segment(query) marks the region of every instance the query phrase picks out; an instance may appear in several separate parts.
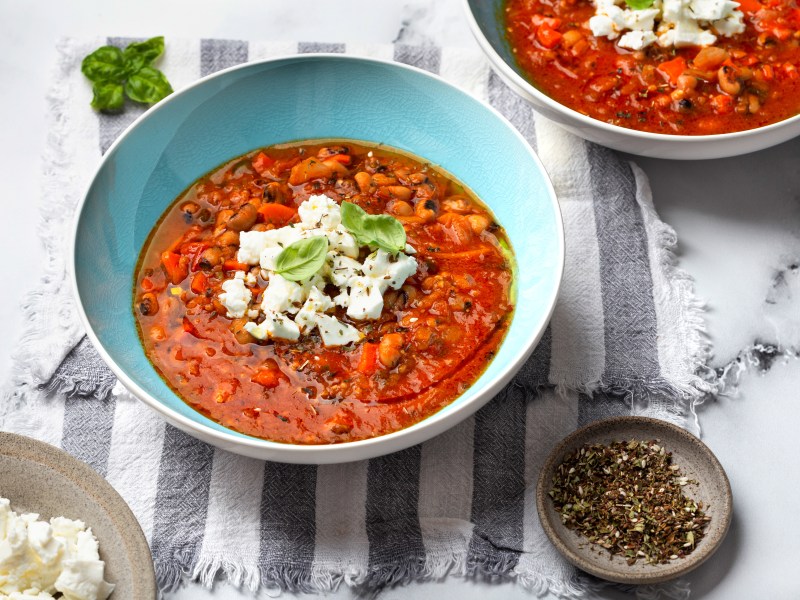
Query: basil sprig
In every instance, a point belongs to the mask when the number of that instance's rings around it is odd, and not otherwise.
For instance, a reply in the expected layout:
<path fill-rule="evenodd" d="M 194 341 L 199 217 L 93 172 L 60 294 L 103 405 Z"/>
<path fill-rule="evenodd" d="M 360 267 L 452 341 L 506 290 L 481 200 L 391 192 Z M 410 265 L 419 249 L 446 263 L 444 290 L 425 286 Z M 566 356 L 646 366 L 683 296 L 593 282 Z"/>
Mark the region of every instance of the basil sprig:
<path fill-rule="evenodd" d="M 653 4 L 655 0 L 625 0 L 625 3 L 631 8 L 635 10 L 640 10 L 650 8 Z"/>
<path fill-rule="evenodd" d="M 164 38 L 160 36 L 141 42 L 130 43 L 124 50 L 114 46 L 102 46 L 84 58 L 81 67 L 82 73 L 93 83 L 93 94 L 92 107 L 103 112 L 118 112 L 124 109 L 125 94 L 132 100 L 146 104 L 154 104 L 174 91 L 165 75 L 151 65 L 164 51 Z"/>
<path fill-rule="evenodd" d="M 404 249 L 406 244 L 406 233 L 401 223 L 396 219 L 388 215 L 370 215 L 357 205 L 346 201 L 341 203 L 341 212 L 342 224 L 354 237 L 359 244 L 376 247 L 390 253 L 396 254 Z"/>
<path fill-rule="evenodd" d="M 314 236 L 296 241 L 288 246 L 277 256 L 275 272 L 288 280 L 299 281 L 313 276 L 324 264 L 328 249 L 328 239 L 324 236 Z"/>

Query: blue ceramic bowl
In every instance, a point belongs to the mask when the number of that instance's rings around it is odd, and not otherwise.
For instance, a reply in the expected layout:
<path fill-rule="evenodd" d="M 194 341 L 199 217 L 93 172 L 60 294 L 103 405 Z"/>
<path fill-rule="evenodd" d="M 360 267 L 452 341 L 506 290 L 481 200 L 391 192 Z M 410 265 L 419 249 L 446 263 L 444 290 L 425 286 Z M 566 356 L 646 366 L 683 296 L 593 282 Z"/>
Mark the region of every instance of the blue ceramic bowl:
<path fill-rule="evenodd" d="M 395 451 L 426 440 L 466 418 L 493 397 L 513 376 L 537 344 L 553 310 L 561 277 L 564 253 L 562 224 L 554 191 L 538 158 L 517 131 L 497 112 L 437 77 L 417 69 L 393 63 L 335 55 L 300 55 L 247 64 L 214 74 L 169 97 L 137 120 L 106 153 L 79 209 L 74 238 L 74 278 L 82 316 L 92 342 L 125 387 L 178 428 L 226 450 L 264 459 L 302 463 L 329 463 L 363 459 Z M 237 433 L 212 421 L 190 408 L 167 386 L 145 356 L 137 335 L 132 308 L 133 273 L 141 248 L 162 213 L 184 189 L 202 175 L 231 158 L 266 145 L 311 138 L 340 138 L 380 142 L 412 152 L 444 168 L 471 188 L 489 206 L 508 233 L 518 260 L 517 306 L 509 332 L 495 359 L 476 383 L 449 406 L 412 427 L 374 439 L 326 446 L 301 446 L 266 441 Z"/>
<path fill-rule="evenodd" d="M 639 131 L 607 123 L 590 117 L 565 106 L 552 99 L 533 85 L 516 62 L 505 34 L 504 10 L 507 0 L 462 0 L 469 24 L 476 39 L 497 73 L 515 92 L 533 105 L 536 110 L 574 134 L 594 142 L 625 152 L 651 157 L 681 160 L 714 159 L 743 154 L 763 149 L 786 141 L 800 135 L 800 115 L 766 126 L 741 132 L 698 136 L 671 135 Z"/>

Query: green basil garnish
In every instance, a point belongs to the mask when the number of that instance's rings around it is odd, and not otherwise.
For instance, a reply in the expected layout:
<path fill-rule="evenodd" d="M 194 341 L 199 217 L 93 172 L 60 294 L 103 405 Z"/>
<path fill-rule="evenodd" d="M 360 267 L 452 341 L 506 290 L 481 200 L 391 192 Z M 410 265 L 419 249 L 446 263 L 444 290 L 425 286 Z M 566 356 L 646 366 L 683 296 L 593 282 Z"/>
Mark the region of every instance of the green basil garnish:
<path fill-rule="evenodd" d="M 93 84 L 94 97 L 91 104 L 97 110 L 104 112 L 117 112 L 123 109 L 125 95 L 137 102 L 152 104 L 162 99 L 173 91 L 165 75 L 151 64 L 164 52 L 164 38 L 160 36 L 141 42 L 130 43 L 124 50 L 113 46 L 103 46 L 85 57 L 82 62 L 81 71 Z"/>
<path fill-rule="evenodd" d="M 141 68 L 152 64 L 164 51 L 164 40 L 163 36 L 158 36 L 142 42 L 135 42 L 130 44 L 124 49 L 123 53 L 126 63 L 126 69 L 129 75 L 136 73 Z"/>
<path fill-rule="evenodd" d="M 98 82 L 93 85 L 93 99 L 90 105 L 98 110 L 103 110 L 109 112 L 117 112 L 123 109 L 125 98 L 123 85 L 118 83 L 110 82 Z"/>
<path fill-rule="evenodd" d="M 346 201 L 341 204 L 342 224 L 356 239 L 359 244 L 376 247 L 390 253 L 396 254 L 404 249 L 406 244 L 406 233 L 401 223 L 396 219 L 388 215 L 370 215 L 357 205 Z"/>
<path fill-rule="evenodd" d="M 635 10 L 640 10 L 650 8 L 653 4 L 655 0 L 625 0 L 625 3 L 631 8 Z"/>
<path fill-rule="evenodd" d="M 129 98 L 135 101 L 148 104 L 153 104 L 170 94 L 173 90 L 165 75 L 159 70 L 148 66 L 144 66 L 137 72 L 129 77 L 125 86 L 125 91 Z"/>
<path fill-rule="evenodd" d="M 325 262 L 329 244 L 326 236 L 315 236 L 296 241 L 283 249 L 276 259 L 276 273 L 291 281 L 298 281 L 309 278 L 318 272 Z"/>

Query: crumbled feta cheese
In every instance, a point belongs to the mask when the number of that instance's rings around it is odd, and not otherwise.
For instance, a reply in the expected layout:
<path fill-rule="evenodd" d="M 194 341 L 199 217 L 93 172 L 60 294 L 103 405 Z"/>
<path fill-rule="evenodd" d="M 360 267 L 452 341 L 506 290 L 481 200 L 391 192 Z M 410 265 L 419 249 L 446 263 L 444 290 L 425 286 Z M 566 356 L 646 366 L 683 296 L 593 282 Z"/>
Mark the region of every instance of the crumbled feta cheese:
<path fill-rule="evenodd" d="M 297 283 L 286 279 L 280 275 L 272 273 L 269 278 L 268 286 L 264 292 L 261 307 L 264 312 L 273 312 L 277 313 L 282 312 L 297 313 L 300 307 L 305 300 L 306 296 L 306 291 L 303 286 Z"/>
<path fill-rule="evenodd" d="M 341 223 L 341 214 L 339 204 L 327 196 L 323 194 L 321 195 L 312 195 L 298 207 L 298 212 L 303 227 L 307 229 L 313 229 L 317 228 L 330 231 L 336 229 Z"/>
<path fill-rule="evenodd" d="M 332 316 L 323 314 L 317 315 L 317 323 L 323 342 L 325 346 L 339 346 L 360 341 L 364 336 L 355 327 L 342 323 Z"/>
<path fill-rule="evenodd" d="M 83 522 L 56 516 L 48 522 L 38 520 L 38 514 L 27 514 L 19 515 L 10 509 L 10 501 L 0 497 L 0 597 L 15 600 L 53 600 L 55 595 L 73 600 L 105 600 L 113 590 L 114 586 L 104 581 L 104 563 L 99 558 L 97 539 Z"/>
<path fill-rule="evenodd" d="M 248 322 L 244 325 L 244 329 L 254 337 L 260 340 L 263 340 L 275 338 L 295 341 L 299 339 L 300 331 L 296 323 L 284 315 L 270 311 L 265 312 L 265 319 L 259 324 L 252 322 Z"/>
<path fill-rule="evenodd" d="M 417 262 L 411 255 L 415 249 L 407 244 L 404 251 L 394 256 L 382 250 L 375 251 L 362 263 L 358 261 L 360 248 L 354 237 L 342 226 L 340 205 L 326 195 L 312 195 L 297 208 L 301 223 L 267 231 L 241 232 L 237 258 L 240 262 L 260 265 L 262 278 L 268 281 L 259 309 L 248 309 L 252 297 L 244 286 L 245 280 L 252 286 L 256 281 L 254 274 L 239 274 L 223 283 L 224 294 L 220 294 L 220 299 L 229 311 L 229 316 L 241 317 L 246 313 L 251 321 L 245 324 L 244 329 L 260 341 L 274 338 L 297 340 L 301 333 L 308 334 L 317 328 L 325 346 L 337 346 L 358 341 L 364 337 L 356 328 L 341 322 L 329 313 L 337 306 L 347 309 L 347 315 L 356 319 L 374 319 L 379 317 L 383 309 L 383 294 L 390 288 L 399 289 L 408 277 L 417 271 Z M 286 246 L 299 240 L 315 236 L 326 236 L 330 245 L 325 262 L 318 272 L 308 279 L 296 282 L 288 280 L 276 273 L 276 260 Z M 327 284 L 339 287 L 339 293 L 332 298 L 324 292 Z M 253 322 L 263 314 L 262 323 Z"/>
<path fill-rule="evenodd" d="M 230 318 L 240 318 L 244 316 L 252 299 L 252 293 L 245 285 L 243 278 L 234 277 L 236 278 L 224 281 L 221 286 L 225 293 L 219 294 L 219 300 L 227 308 L 227 316 Z"/>
<path fill-rule="evenodd" d="M 654 43 L 664 47 L 704 46 L 714 44 L 718 35 L 729 36 L 744 32 L 743 13 L 738 9 L 739 4 L 732 0 L 655 0 L 651 8 L 636 10 L 626 7 L 624 0 L 594 0 L 595 14 L 587 23 L 594 36 L 618 39 L 618 46 L 637 51 Z"/>

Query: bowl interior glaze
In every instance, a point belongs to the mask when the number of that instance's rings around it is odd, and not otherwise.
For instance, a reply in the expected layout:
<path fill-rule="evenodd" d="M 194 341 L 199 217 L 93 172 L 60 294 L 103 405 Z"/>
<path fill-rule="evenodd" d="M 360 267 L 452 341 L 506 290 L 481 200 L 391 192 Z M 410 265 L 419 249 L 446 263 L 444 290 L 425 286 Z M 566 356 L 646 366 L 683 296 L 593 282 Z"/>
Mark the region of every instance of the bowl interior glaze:
<path fill-rule="evenodd" d="M 146 113 L 110 148 L 89 187 L 76 224 L 74 255 L 74 275 L 79 299 L 92 340 L 125 386 L 176 425 L 232 450 L 266 458 L 291 460 L 291 448 L 303 454 L 292 454 L 300 462 L 332 462 L 362 458 L 363 454 L 342 452 L 343 446 L 369 445 L 393 436 L 405 439 L 382 450 L 370 450 L 374 455 L 416 443 L 427 436 L 408 435 L 410 430 L 425 428 L 429 421 L 446 419 L 477 401 L 481 404 L 531 351 L 551 313 L 559 285 L 563 260 L 563 232 L 554 192 L 542 166 L 522 137 L 492 109 L 434 76 L 412 68 L 386 62 L 335 55 L 303 55 L 243 65 L 214 75 L 176 94 Z M 464 394 L 439 413 L 406 430 L 380 438 L 328 447 L 301 447 L 272 443 L 239 434 L 210 420 L 190 408 L 167 386 L 143 353 L 132 312 L 133 273 L 142 246 L 162 213 L 190 183 L 225 161 L 259 147 L 290 141 L 317 138 L 353 139 L 387 144 L 413 153 L 441 166 L 472 189 L 491 209 L 507 231 L 518 260 L 517 309 L 504 344 L 482 377 Z M 448 426 L 478 409 L 474 406 Z"/>

